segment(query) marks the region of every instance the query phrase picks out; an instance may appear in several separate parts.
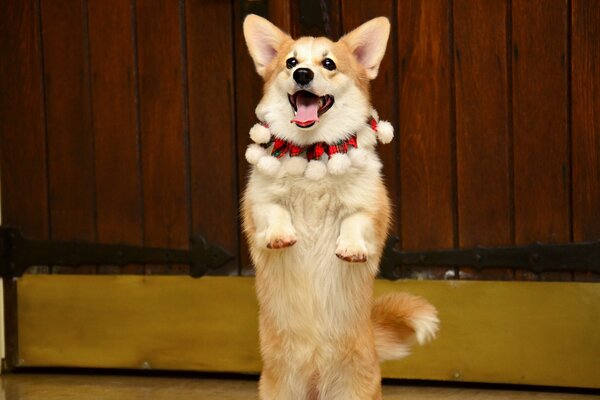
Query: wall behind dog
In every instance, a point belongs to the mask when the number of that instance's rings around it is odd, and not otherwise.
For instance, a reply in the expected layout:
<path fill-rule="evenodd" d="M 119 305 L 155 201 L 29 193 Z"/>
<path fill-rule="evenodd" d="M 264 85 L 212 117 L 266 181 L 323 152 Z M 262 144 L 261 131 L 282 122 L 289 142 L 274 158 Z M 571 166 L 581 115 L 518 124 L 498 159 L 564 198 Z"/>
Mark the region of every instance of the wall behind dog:
<path fill-rule="evenodd" d="M 4 224 L 18 226 L 30 238 L 68 239 L 185 248 L 192 233 L 199 233 L 238 256 L 217 274 L 253 274 L 238 221 L 238 203 L 248 171 L 243 155 L 262 86 L 242 39 L 241 22 L 247 13 L 261 14 L 295 36 L 324 34 L 335 38 L 372 17 L 384 15 L 392 20 L 393 30 L 380 74 L 372 84 L 373 102 L 383 118 L 393 122 L 398 136 L 392 145 L 381 146 L 387 184 L 395 207 L 394 232 L 406 250 L 522 244 L 538 241 L 556 243 L 600 239 L 600 119 L 600 10 L 594 0 L 436 0 L 352 1 L 348 0 L 268 1 L 183 0 L 164 2 L 141 0 L 110 2 L 95 0 L 48 1 L 38 0 L 7 0 L 0 3 L 0 159 Z M 405 278 L 439 279 L 598 280 L 598 275 L 562 273 L 535 274 L 508 268 L 479 272 L 458 266 L 454 268 L 405 269 Z M 187 266 L 133 266 L 37 267 L 35 273 L 187 274 Z"/>

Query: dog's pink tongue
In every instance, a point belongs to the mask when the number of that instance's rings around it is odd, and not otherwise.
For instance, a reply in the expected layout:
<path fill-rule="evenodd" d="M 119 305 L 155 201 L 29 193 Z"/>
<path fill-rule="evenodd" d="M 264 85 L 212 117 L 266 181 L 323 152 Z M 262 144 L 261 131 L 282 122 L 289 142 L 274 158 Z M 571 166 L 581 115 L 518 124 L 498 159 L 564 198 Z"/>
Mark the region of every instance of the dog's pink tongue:
<path fill-rule="evenodd" d="M 308 96 L 301 93 L 297 97 L 296 101 L 297 111 L 294 119 L 290 122 L 294 122 L 300 125 L 309 125 L 318 120 L 319 97 L 313 96 Z"/>

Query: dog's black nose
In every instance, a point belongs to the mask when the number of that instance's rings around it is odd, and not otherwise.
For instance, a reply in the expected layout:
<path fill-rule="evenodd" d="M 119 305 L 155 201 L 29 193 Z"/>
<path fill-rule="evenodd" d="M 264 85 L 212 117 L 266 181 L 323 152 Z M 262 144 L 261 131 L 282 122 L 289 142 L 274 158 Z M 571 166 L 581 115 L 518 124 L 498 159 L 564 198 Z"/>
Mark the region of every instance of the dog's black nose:
<path fill-rule="evenodd" d="M 314 74 L 310 69 L 306 68 L 298 68 L 298 69 L 294 71 L 293 76 L 294 80 L 299 84 L 302 85 L 306 85 L 311 82 L 314 77 Z"/>

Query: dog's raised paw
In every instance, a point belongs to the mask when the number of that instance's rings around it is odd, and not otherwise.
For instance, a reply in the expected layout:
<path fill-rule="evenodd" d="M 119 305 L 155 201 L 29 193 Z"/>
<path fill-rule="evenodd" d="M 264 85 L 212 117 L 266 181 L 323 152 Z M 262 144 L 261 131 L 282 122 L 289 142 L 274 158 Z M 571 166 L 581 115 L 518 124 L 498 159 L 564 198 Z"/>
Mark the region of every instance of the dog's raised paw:
<path fill-rule="evenodd" d="M 267 244 L 267 248 L 272 249 L 281 249 L 293 246 L 297 241 L 295 238 L 285 238 L 287 239 L 279 238 L 274 238 L 276 239 L 271 239 Z"/>
<path fill-rule="evenodd" d="M 348 262 L 353 263 L 363 263 L 367 261 L 367 251 L 366 246 L 362 243 L 352 243 L 348 241 L 342 240 L 338 240 L 339 242 L 338 247 L 336 251 L 336 256 L 341 259 Z"/>
<path fill-rule="evenodd" d="M 367 255 L 365 254 L 348 254 L 336 253 L 336 256 L 341 259 L 347 262 L 354 263 L 365 263 L 367 260 Z"/>
<path fill-rule="evenodd" d="M 297 242 L 297 238 L 293 226 L 282 225 L 280 226 L 272 227 L 265 232 L 265 236 L 266 246 L 269 249 L 282 249 L 293 246 Z"/>

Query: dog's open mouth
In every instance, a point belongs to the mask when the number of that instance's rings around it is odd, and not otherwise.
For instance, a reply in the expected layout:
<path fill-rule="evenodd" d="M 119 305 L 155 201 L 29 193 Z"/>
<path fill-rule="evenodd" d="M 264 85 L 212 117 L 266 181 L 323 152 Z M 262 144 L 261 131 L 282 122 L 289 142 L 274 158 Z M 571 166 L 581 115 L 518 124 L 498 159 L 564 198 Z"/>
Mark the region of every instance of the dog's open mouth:
<path fill-rule="evenodd" d="M 318 96 L 310 92 L 301 89 L 292 95 L 288 95 L 289 100 L 295 114 L 294 118 L 290 121 L 302 128 L 306 128 L 312 126 L 319 121 L 319 117 L 324 113 L 330 109 L 334 102 L 334 98 L 330 95 Z"/>

